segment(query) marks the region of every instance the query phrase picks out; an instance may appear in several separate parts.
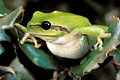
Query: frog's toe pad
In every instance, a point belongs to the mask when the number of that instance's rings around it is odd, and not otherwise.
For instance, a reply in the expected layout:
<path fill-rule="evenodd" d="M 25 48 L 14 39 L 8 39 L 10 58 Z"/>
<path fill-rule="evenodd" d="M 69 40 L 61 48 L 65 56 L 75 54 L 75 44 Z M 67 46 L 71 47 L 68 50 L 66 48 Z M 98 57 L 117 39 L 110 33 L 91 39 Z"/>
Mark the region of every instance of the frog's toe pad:
<path fill-rule="evenodd" d="M 94 45 L 94 49 L 97 50 L 99 42 L 98 44 L 98 42 Z"/>
<path fill-rule="evenodd" d="M 94 45 L 94 48 L 96 51 L 98 47 L 99 47 L 100 52 L 102 50 L 103 50 L 102 44 L 98 44 L 100 43 L 98 42 Z M 98 45 L 99 45 L 99 46 L 98 46 Z"/>
<path fill-rule="evenodd" d="M 24 44 L 24 41 L 22 40 L 19 42 L 22 44 Z"/>
<path fill-rule="evenodd" d="M 36 48 L 40 48 L 41 46 L 41 44 L 38 44 L 33 46 Z"/>
<path fill-rule="evenodd" d="M 99 45 L 99 50 L 102 51 L 103 49 L 102 45 Z"/>
<path fill-rule="evenodd" d="M 106 33 L 106 37 L 111 37 L 111 33 Z"/>

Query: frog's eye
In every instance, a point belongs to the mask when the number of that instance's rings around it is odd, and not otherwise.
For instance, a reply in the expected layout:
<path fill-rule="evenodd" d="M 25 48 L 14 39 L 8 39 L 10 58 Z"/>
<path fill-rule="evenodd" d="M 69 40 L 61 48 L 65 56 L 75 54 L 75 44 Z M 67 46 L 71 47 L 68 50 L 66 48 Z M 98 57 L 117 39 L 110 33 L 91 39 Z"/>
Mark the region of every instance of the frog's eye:
<path fill-rule="evenodd" d="M 41 23 L 41 27 L 46 30 L 50 29 L 51 27 L 51 23 L 48 21 L 44 21 Z"/>

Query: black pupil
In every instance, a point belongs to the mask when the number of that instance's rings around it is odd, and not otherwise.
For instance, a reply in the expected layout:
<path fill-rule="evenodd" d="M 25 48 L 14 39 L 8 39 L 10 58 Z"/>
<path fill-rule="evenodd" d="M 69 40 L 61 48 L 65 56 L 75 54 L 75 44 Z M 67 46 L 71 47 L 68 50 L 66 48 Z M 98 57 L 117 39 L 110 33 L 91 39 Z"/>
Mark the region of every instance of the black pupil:
<path fill-rule="evenodd" d="M 51 27 L 51 23 L 48 21 L 43 21 L 41 25 L 42 28 L 46 30 L 50 29 Z"/>

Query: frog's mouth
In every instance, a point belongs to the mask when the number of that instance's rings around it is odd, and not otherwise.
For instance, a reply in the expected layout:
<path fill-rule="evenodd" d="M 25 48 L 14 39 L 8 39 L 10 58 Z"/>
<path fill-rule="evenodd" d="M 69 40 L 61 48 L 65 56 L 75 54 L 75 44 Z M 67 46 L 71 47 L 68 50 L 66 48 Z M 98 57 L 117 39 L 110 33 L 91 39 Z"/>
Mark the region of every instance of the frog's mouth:
<path fill-rule="evenodd" d="M 60 26 L 52 25 L 51 29 L 53 29 L 57 31 L 64 31 L 68 33 L 70 33 L 70 31 L 66 28 L 62 26 Z M 30 28 L 32 26 L 41 26 L 41 24 L 30 24 Z"/>
<path fill-rule="evenodd" d="M 30 32 L 30 34 L 37 38 L 40 38 L 46 41 L 54 40 L 55 39 L 59 36 L 59 38 L 62 34 L 61 33 L 65 32 L 66 33 L 70 33 L 69 29 L 66 28 L 61 26 L 52 25 L 50 29 L 53 30 L 54 30 L 59 32 L 55 32 L 49 32 L 50 31 L 48 30 L 43 30 L 45 31 L 44 34 L 40 32 L 38 33 L 34 33 Z M 41 26 L 41 24 L 32 24 L 29 26 Z M 63 31 L 61 32 L 60 33 L 59 31 Z M 48 35 L 48 32 L 50 33 Z"/>
<path fill-rule="evenodd" d="M 60 26 L 52 26 L 51 28 L 52 30 L 61 31 L 65 32 L 70 33 L 70 32 L 67 28 Z M 43 34 L 35 33 L 31 33 L 37 36 L 47 36 L 56 37 L 58 35 L 48 34 Z"/>

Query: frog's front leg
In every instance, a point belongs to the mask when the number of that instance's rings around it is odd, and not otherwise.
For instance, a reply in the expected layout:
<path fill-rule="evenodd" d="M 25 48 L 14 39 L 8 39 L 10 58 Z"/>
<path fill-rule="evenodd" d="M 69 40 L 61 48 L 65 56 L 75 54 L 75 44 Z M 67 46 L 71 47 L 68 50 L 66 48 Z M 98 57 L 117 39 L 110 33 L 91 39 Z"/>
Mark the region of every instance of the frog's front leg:
<path fill-rule="evenodd" d="M 38 43 L 34 36 L 30 36 L 32 35 L 29 33 L 25 33 L 25 34 L 21 41 L 19 42 L 22 44 L 24 44 L 24 42 L 30 42 L 34 43 L 35 48 L 37 48 L 41 47 L 41 44 L 38 44 Z M 30 38 L 30 39 L 29 40 L 29 38 Z M 32 40 L 32 41 L 31 42 L 31 40 Z"/>
<path fill-rule="evenodd" d="M 33 36 L 29 33 L 27 32 L 29 32 L 26 27 L 23 26 L 18 23 L 15 23 L 14 26 L 21 30 L 21 31 L 26 34 L 24 36 L 20 42 L 22 44 L 26 43 L 24 42 L 29 42 L 34 43 L 35 48 L 37 48 L 41 47 L 41 44 L 38 44 L 38 42 L 34 36 Z M 29 38 L 30 38 L 30 39 L 29 40 Z"/>
<path fill-rule="evenodd" d="M 38 44 L 38 41 L 34 38 L 36 37 L 31 36 L 32 41 L 33 41 L 35 49 L 36 48 L 40 48 L 42 45 L 43 44 Z"/>
<path fill-rule="evenodd" d="M 21 41 L 19 42 L 22 44 L 24 44 L 30 36 L 30 34 L 29 33 L 25 33 L 25 34 Z"/>

